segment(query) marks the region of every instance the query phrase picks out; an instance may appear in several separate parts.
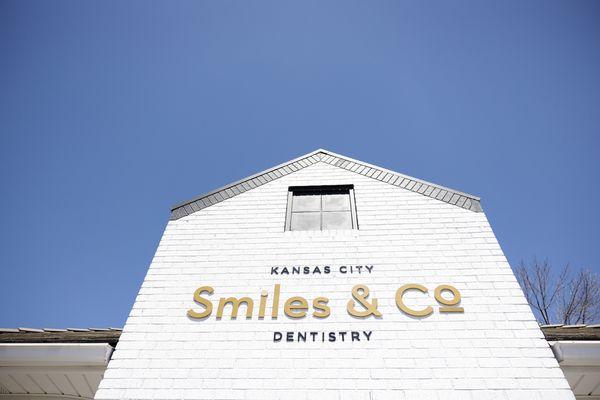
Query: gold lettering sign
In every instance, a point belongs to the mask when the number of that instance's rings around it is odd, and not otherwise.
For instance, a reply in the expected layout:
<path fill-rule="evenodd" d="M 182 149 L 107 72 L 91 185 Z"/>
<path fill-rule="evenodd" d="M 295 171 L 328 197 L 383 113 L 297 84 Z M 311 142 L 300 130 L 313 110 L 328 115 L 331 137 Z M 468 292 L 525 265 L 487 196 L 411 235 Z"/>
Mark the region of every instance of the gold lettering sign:
<path fill-rule="evenodd" d="M 308 308 L 308 304 L 306 299 L 299 296 L 289 298 L 285 303 L 284 308 L 284 313 L 291 318 L 302 318 L 306 315 L 306 311 Z"/>
<path fill-rule="evenodd" d="M 309 311 L 309 303 L 312 307 L 312 316 L 316 318 L 327 318 L 331 313 L 328 298 L 321 296 L 314 298 L 312 302 L 301 296 L 293 296 L 285 300 L 283 310 L 285 315 L 290 318 L 295 319 L 305 318 Z M 378 309 L 378 299 L 373 297 L 369 299 L 370 293 L 368 286 L 358 284 L 351 289 L 351 298 L 347 303 L 346 309 L 349 315 L 359 318 L 367 318 L 371 316 L 378 318 L 382 317 L 382 313 Z M 246 296 L 242 297 L 220 297 L 217 308 L 216 317 L 219 321 L 226 313 L 227 308 L 232 310 L 229 315 L 232 320 L 238 317 L 240 306 L 244 306 L 246 319 L 251 319 L 254 314 L 254 301 L 251 297 Z M 434 313 L 434 307 L 426 306 L 421 309 L 416 309 L 407 305 L 404 296 L 407 291 L 414 290 L 421 292 L 426 298 L 429 291 L 425 286 L 415 283 L 402 285 L 396 292 L 395 299 L 397 307 L 404 313 L 413 317 L 424 318 Z M 463 313 L 465 308 L 458 306 L 462 296 L 456 287 L 449 285 L 438 285 L 434 291 L 434 298 L 440 304 L 439 313 Z M 210 286 L 201 286 L 194 293 L 193 300 L 205 309 L 198 311 L 190 308 L 187 312 L 188 317 L 194 319 L 204 319 L 210 316 L 213 310 L 213 303 L 205 296 L 214 294 L 214 288 Z M 281 288 L 280 284 L 274 284 L 271 314 L 272 319 L 278 319 Z M 258 305 L 258 319 L 265 319 L 267 302 L 269 294 L 266 290 L 261 290 Z M 449 299 L 443 297 L 442 293 L 450 293 L 453 297 Z"/>
<path fill-rule="evenodd" d="M 221 319 L 222 318 L 224 309 L 227 304 L 231 304 L 232 306 L 231 318 L 233 319 L 237 318 L 238 312 L 239 307 L 242 303 L 246 305 L 246 318 L 251 318 L 253 313 L 253 309 L 254 303 L 252 299 L 248 297 L 243 297 L 239 299 L 232 297 L 227 298 L 221 298 L 218 306 L 216 318 Z"/>
<path fill-rule="evenodd" d="M 347 310 L 350 315 L 358 317 L 367 317 L 373 315 L 377 317 L 381 317 L 381 313 L 377 309 L 378 303 L 378 299 L 372 299 L 371 303 L 366 299 L 369 295 L 369 290 L 367 286 L 363 285 L 357 285 L 352 288 L 352 297 L 364 307 L 364 310 L 355 310 L 355 300 L 349 300 L 347 304 Z"/>
<path fill-rule="evenodd" d="M 202 286 L 197 289 L 194 294 L 194 301 L 204 306 L 205 310 L 202 312 L 197 312 L 191 309 L 188 310 L 187 314 L 190 318 L 199 319 L 205 318 L 209 316 L 212 312 L 213 307 L 211 301 L 200 296 L 205 292 L 211 295 L 214 291 L 213 287 L 207 286 Z"/>
<path fill-rule="evenodd" d="M 435 288 L 435 298 L 439 303 L 443 305 L 439 310 L 447 313 L 453 312 L 460 313 L 464 312 L 464 308 L 455 306 L 461 301 L 461 296 L 459 291 L 454 287 L 450 285 L 441 285 Z M 451 300 L 447 300 L 441 296 L 443 291 L 448 291 L 452 293 L 453 297 Z"/>
<path fill-rule="evenodd" d="M 329 316 L 330 314 L 330 308 L 327 304 L 329 300 L 325 297 L 318 297 L 313 300 L 313 309 L 314 307 L 315 311 L 313 314 L 314 317 L 321 318 L 325 318 Z"/>
<path fill-rule="evenodd" d="M 429 315 L 433 313 L 433 308 L 429 306 L 421 310 L 415 310 L 410 308 L 404 303 L 403 298 L 404 293 L 409 290 L 417 290 L 427 294 L 428 291 L 429 290 L 422 285 L 418 284 L 406 284 L 399 288 L 396 293 L 396 303 L 399 309 L 409 315 L 417 317 L 424 317 Z"/>

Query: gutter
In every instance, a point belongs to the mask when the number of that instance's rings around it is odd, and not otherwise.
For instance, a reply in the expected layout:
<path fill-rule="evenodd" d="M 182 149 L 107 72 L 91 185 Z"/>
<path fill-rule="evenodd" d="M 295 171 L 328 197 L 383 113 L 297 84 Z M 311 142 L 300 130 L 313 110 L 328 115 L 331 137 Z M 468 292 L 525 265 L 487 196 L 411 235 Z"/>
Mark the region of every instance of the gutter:
<path fill-rule="evenodd" d="M 563 341 L 548 342 L 560 366 L 600 366 L 600 341 L 580 341 L 567 340 Z"/>
<path fill-rule="evenodd" d="M 45 366 L 82 367 L 86 366 L 90 367 L 106 367 L 114 350 L 110 344 L 106 343 L 0 343 L 0 367 Z"/>

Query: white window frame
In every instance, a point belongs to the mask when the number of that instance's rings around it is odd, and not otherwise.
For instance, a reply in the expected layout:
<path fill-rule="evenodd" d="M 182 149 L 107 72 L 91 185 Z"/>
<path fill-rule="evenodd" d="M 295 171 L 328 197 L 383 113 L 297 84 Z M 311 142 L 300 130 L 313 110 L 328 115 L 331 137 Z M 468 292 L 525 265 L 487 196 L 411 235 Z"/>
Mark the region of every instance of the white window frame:
<path fill-rule="evenodd" d="M 287 207 L 285 225 L 285 231 L 292 231 L 291 227 L 293 200 L 294 192 L 313 192 L 321 195 L 336 191 L 343 192 L 347 191 L 349 195 L 352 230 L 358 230 L 358 223 L 356 209 L 354 189 L 354 185 L 322 185 L 318 186 L 293 186 L 288 188 Z M 324 231 L 323 228 L 323 214 L 322 203 L 320 213 L 321 217 L 320 230 L 308 230 L 308 232 Z"/>

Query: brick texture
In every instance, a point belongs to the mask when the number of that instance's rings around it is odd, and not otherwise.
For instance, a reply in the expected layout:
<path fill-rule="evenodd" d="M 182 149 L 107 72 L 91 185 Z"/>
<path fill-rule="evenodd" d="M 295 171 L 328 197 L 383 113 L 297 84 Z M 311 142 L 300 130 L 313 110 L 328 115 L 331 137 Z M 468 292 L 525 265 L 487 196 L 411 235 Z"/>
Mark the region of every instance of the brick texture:
<path fill-rule="evenodd" d="M 473 212 L 321 162 L 313 165 L 168 224 L 127 321 L 116 350 L 96 394 L 96 399 L 432 399 L 575 399 L 528 306 L 484 213 Z M 284 232 L 288 186 L 354 184 L 359 231 Z M 280 283 L 282 302 L 290 296 L 328 297 L 332 315 L 322 320 L 310 316 L 296 321 L 282 314 L 274 321 L 268 315 L 264 320 L 244 318 L 244 306 L 237 320 L 214 318 L 219 297 L 253 297 L 257 309 L 261 289 L 272 295 L 274 283 Z M 273 331 L 353 331 L 372 331 L 371 340 L 356 342 L 273 342 Z M 382 318 L 353 319 L 345 310 L 353 285 L 366 284 L 378 301 Z M 395 290 L 405 283 L 421 283 L 430 290 L 430 294 L 407 293 L 407 302 L 416 308 L 430 305 L 436 310 L 430 317 L 414 318 L 402 313 L 394 302 Z M 464 314 L 440 314 L 432 290 L 439 284 L 452 284 L 461 291 Z M 189 308 L 203 309 L 192 300 L 195 289 L 204 285 L 214 286 L 214 313 L 205 320 L 192 320 L 185 314 Z M 330 275 L 271 275 L 271 266 L 328 266 L 333 269 Z M 336 271 L 340 265 L 374 265 L 373 273 L 344 275 Z"/>

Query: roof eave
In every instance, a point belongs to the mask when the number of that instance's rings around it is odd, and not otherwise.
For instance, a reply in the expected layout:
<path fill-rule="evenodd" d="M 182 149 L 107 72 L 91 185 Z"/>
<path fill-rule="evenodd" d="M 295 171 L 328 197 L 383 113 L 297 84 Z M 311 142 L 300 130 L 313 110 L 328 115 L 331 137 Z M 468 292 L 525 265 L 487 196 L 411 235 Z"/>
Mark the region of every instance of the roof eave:
<path fill-rule="evenodd" d="M 110 344 L 106 343 L 0 343 L 0 366 L 4 367 L 23 366 L 106 366 L 111 356 L 114 349 Z"/>

